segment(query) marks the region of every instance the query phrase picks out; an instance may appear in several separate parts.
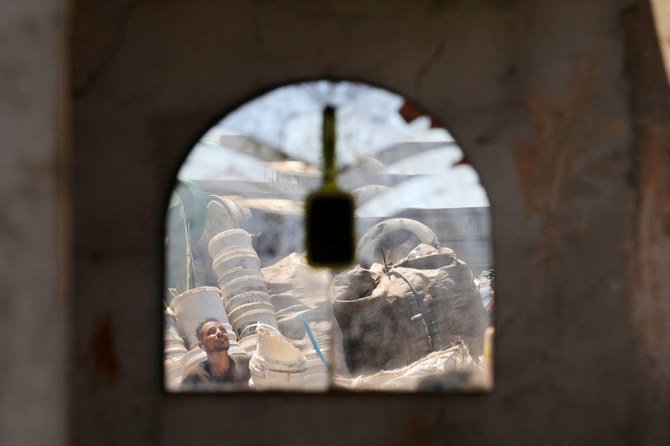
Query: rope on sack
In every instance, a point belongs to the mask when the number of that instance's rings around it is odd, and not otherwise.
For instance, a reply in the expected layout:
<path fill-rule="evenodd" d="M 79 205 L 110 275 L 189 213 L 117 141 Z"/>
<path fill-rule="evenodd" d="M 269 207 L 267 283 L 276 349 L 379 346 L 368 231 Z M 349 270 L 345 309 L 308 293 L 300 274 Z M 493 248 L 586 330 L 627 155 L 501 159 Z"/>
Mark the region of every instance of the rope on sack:
<path fill-rule="evenodd" d="M 435 316 L 430 308 L 424 301 L 424 297 L 420 292 L 416 290 L 407 278 L 399 271 L 395 270 L 393 264 L 389 265 L 386 260 L 386 256 L 382 248 L 379 247 L 384 264 L 383 272 L 389 276 L 395 275 L 401 278 L 406 283 L 413 295 L 413 300 L 409 301 L 413 304 L 415 314 L 412 320 L 420 313 L 428 339 L 428 343 L 432 351 L 435 351 L 434 341 L 436 338 L 436 327 L 435 329 L 436 320 Z"/>

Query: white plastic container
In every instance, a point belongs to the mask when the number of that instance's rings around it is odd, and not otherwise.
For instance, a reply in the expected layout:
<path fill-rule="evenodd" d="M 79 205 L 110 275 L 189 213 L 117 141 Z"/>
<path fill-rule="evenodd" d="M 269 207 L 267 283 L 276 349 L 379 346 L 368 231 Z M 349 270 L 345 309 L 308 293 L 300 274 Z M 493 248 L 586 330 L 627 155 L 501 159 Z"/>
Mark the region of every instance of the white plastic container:
<path fill-rule="evenodd" d="M 302 353 L 286 338 L 274 330 L 260 324 L 256 332 L 257 346 L 250 361 L 250 369 L 251 375 L 250 386 L 259 390 L 271 389 L 286 390 L 300 390 L 305 389 L 305 373 L 307 369 L 306 360 Z"/>
<path fill-rule="evenodd" d="M 251 234 L 243 229 L 230 229 L 216 234 L 210 241 L 208 245 L 208 251 L 213 260 L 222 252 L 230 250 L 243 249 L 253 250 L 252 243 Z"/>
<path fill-rule="evenodd" d="M 181 384 L 183 371 L 182 366 L 182 356 L 177 358 L 175 357 L 164 360 L 164 381 L 166 389 L 172 391 L 178 390 Z"/>
<path fill-rule="evenodd" d="M 248 274 L 229 281 L 222 281 L 219 283 L 224 301 L 228 301 L 232 298 L 238 295 L 250 292 L 262 292 L 267 294 L 267 290 L 265 282 L 259 274 Z"/>

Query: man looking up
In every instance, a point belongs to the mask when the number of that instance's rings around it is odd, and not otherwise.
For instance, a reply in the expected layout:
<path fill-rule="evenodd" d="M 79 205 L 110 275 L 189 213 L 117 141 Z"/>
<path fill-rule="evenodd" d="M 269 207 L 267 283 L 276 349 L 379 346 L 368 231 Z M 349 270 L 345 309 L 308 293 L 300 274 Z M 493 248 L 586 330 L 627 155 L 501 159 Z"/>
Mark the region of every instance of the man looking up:
<path fill-rule="evenodd" d="M 195 331 L 199 346 L 207 353 L 207 359 L 185 371 L 182 383 L 186 389 L 194 387 L 203 388 L 222 387 L 236 390 L 247 387 L 250 374 L 247 360 L 240 359 L 234 360 L 228 355 L 229 341 L 227 332 L 222 322 L 214 318 L 209 318 L 199 324 Z M 235 383 L 237 385 L 227 385 Z"/>

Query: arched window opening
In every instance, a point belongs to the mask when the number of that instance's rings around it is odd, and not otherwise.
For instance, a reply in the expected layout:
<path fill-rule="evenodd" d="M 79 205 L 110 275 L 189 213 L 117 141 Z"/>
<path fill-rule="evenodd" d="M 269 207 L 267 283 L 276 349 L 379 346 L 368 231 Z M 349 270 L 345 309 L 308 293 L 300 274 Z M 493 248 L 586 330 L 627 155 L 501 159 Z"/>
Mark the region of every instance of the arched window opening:
<path fill-rule="evenodd" d="M 193 148 L 180 170 L 167 214 L 165 278 L 165 386 L 167 391 L 325 391 L 329 389 L 402 392 L 423 391 L 479 391 L 491 389 L 494 280 L 489 202 L 476 173 L 450 134 L 420 109 L 394 93 L 359 83 L 318 81 L 280 87 L 236 109 L 208 131 Z M 321 119 L 324 106 L 336 107 L 338 184 L 355 196 L 356 264 L 347 270 L 315 269 L 306 263 L 304 248 L 304 200 L 321 182 Z"/>

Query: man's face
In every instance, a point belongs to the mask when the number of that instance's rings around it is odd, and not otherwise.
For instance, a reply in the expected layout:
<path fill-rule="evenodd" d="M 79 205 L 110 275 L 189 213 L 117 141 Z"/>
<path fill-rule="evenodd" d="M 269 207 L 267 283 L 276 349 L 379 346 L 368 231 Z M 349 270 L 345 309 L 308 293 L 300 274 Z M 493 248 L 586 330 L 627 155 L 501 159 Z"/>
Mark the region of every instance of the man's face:
<path fill-rule="evenodd" d="M 227 351 L 229 348 L 229 339 L 225 327 L 221 322 L 215 321 L 210 321 L 203 325 L 202 330 L 203 339 L 200 343 L 201 348 L 206 352 L 221 351 Z"/>

